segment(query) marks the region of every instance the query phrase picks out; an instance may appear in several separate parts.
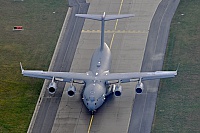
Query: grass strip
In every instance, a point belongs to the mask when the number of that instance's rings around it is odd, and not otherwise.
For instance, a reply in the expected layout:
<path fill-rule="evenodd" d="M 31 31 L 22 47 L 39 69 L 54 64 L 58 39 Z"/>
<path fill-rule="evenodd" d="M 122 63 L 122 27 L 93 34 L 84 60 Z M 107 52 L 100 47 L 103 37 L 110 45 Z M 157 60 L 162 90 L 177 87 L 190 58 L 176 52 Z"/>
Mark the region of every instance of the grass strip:
<path fill-rule="evenodd" d="M 152 129 L 152 133 L 167 133 L 171 132 L 178 133 L 195 133 L 200 132 L 200 114 L 199 116 L 200 108 L 200 57 L 200 35 L 200 0 L 181 0 L 178 8 L 172 21 L 171 26 L 167 49 L 164 64 L 164 70 L 174 70 L 176 64 L 180 63 L 180 66 L 177 78 L 161 80 L 160 87 L 158 94 L 156 110 L 154 121 Z"/>
<path fill-rule="evenodd" d="M 55 1 L 57 0 L 33 0 L 16 1 L 1 1 L 0 8 L 0 69 L 1 67 L 0 74 L 0 132 L 5 133 L 7 132 L 12 133 L 19 133 L 26 132 L 28 128 L 41 88 L 42 88 L 43 80 L 28 78 L 23 77 L 20 71 L 19 62 L 23 63 L 24 68 L 33 69 L 40 69 L 47 70 L 51 60 L 60 32 L 67 10 L 68 6 L 67 1 L 63 0 Z M 18 25 L 23 26 L 24 30 L 22 31 L 12 31 L 13 27 Z"/>

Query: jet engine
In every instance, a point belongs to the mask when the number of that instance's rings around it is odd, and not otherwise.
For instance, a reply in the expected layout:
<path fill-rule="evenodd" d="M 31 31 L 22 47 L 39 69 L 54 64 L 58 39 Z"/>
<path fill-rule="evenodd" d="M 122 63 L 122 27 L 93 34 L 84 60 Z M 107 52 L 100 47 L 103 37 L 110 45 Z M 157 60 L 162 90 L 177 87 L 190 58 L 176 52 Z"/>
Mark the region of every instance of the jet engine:
<path fill-rule="evenodd" d="M 67 91 L 67 93 L 69 97 L 73 97 L 75 95 L 76 89 L 74 85 L 70 85 L 70 86 Z"/>
<path fill-rule="evenodd" d="M 144 86 L 142 82 L 141 82 L 137 84 L 135 88 L 137 94 L 141 94 L 144 88 Z"/>
<path fill-rule="evenodd" d="M 114 94 L 117 98 L 118 97 L 121 96 L 122 90 L 122 86 L 118 85 L 115 87 Z"/>
<path fill-rule="evenodd" d="M 55 82 L 51 82 L 48 87 L 49 94 L 55 94 L 57 88 L 57 84 Z"/>

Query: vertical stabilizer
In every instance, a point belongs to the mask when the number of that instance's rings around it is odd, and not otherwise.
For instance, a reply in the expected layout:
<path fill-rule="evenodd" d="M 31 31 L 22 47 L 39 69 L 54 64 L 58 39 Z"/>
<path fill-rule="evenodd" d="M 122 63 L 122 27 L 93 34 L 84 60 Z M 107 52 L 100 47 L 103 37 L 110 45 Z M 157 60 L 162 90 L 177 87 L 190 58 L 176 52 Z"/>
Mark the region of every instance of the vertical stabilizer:
<path fill-rule="evenodd" d="M 94 20 L 101 21 L 101 45 L 100 50 L 102 51 L 104 48 L 104 34 L 105 28 L 104 30 L 105 26 L 105 21 L 114 20 L 124 18 L 132 17 L 135 15 L 133 14 L 127 14 L 111 15 L 106 15 L 105 11 L 103 14 L 103 15 L 86 14 L 77 14 L 74 16 L 85 18 Z"/>

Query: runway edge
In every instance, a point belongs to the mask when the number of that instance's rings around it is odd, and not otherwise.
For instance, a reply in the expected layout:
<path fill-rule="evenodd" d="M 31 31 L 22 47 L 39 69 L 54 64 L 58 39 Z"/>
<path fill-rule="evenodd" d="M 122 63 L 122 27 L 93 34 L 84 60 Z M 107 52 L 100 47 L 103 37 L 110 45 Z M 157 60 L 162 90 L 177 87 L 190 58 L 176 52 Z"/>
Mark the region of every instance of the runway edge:
<path fill-rule="evenodd" d="M 69 0 L 69 8 L 68 8 L 66 16 L 61 30 L 59 38 L 57 42 L 56 48 L 55 48 L 53 56 L 49 67 L 48 71 L 53 71 L 55 67 L 56 58 L 58 58 L 58 55 L 61 53 L 57 52 L 60 50 L 61 45 L 63 45 L 62 40 L 63 42 L 64 34 L 66 34 L 66 30 L 70 28 L 67 27 L 70 27 L 68 23 L 70 18 L 75 16 L 76 13 L 82 13 L 80 9 L 78 8 L 83 8 L 82 5 L 82 3 L 88 4 L 86 6 L 87 9 L 83 11 L 83 13 L 87 12 L 89 5 L 85 0 Z M 31 121 L 28 128 L 27 133 L 32 133 L 33 131 L 34 126 L 36 121 L 37 116 L 43 100 L 43 98 L 45 95 L 46 90 L 48 82 L 50 81 L 46 80 L 45 80 L 42 88 L 36 105 L 35 108 Z M 77 8 L 75 9 L 73 11 L 73 8 Z M 80 34 L 76 33 L 79 35 L 81 35 Z M 73 59 L 72 57 L 71 62 Z M 81 22 L 84 23 L 84 22 L 85 21 Z M 81 29 L 80 32 L 81 33 Z M 71 38 L 73 38 L 72 36 Z M 70 65 L 71 67 L 71 64 Z"/>
<path fill-rule="evenodd" d="M 142 65 L 141 72 L 161 70 L 162 69 L 167 42 L 170 26 L 171 21 L 176 10 L 179 4 L 180 0 L 162 0 L 159 5 L 155 13 L 151 22 L 150 29 L 148 37 L 144 56 Z M 146 89 L 144 93 L 140 95 L 136 95 L 131 116 L 131 121 L 130 121 L 128 133 L 136 132 L 139 133 L 149 133 L 151 132 L 152 122 L 153 122 L 156 103 L 157 96 L 157 92 L 160 80 L 157 80 L 153 81 L 145 81 L 144 84 L 149 89 Z M 162 54 L 159 59 L 154 60 L 156 59 L 153 57 L 157 57 L 157 56 L 162 53 Z M 159 47 L 155 46 L 159 45 Z"/>

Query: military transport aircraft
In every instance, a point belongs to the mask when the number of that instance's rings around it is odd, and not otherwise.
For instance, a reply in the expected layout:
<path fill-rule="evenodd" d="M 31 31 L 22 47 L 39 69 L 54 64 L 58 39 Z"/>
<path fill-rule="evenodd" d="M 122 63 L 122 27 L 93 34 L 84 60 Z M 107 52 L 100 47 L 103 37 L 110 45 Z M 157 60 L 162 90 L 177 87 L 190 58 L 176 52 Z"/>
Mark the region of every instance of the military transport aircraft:
<path fill-rule="evenodd" d="M 75 81 L 82 81 L 85 86 L 83 90 L 82 98 L 85 105 L 92 113 L 102 105 L 109 94 L 113 94 L 117 97 L 121 96 L 122 90 L 121 83 L 132 82 L 138 82 L 135 88 L 137 94 L 141 94 L 144 88 L 142 81 L 146 80 L 150 80 L 164 78 L 169 78 L 177 76 L 177 71 L 165 71 L 145 72 L 141 72 L 119 73 L 111 73 L 109 72 L 111 64 L 111 52 L 108 46 L 104 41 L 104 27 L 105 21 L 113 20 L 123 18 L 133 17 L 135 15 L 131 14 L 111 15 L 106 15 L 104 11 L 104 15 L 82 14 L 77 14 L 74 16 L 90 19 L 101 21 L 101 43 L 100 47 L 95 50 L 92 57 L 89 71 L 85 73 L 61 72 L 40 71 L 34 70 L 24 70 L 20 62 L 21 69 L 23 76 L 33 77 L 37 78 L 41 78 L 51 80 L 51 82 L 47 88 L 50 94 L 55 94 L 57 87 L 56 81 L 69 82 L 71 84 L 67 91 L 69 97 L 73 97 L 75 95 L 76 89 L 74 85 Z"/>

